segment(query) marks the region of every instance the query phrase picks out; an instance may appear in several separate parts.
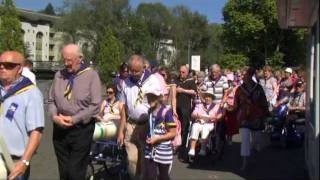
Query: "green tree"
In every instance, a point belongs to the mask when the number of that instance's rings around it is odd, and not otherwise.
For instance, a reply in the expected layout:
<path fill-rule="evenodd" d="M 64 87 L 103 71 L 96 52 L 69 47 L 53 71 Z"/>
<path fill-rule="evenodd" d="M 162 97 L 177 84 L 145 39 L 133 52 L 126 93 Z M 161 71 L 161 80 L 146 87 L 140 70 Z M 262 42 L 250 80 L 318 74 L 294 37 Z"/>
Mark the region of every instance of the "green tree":
<path fill-rule="evenodd" d="M 270 62 L 276 66 L 283 64 L 288 64 L 292 59 L 299 60 L 303 59 L 305 55 L 304 50 L 305 42 L 305 38 L 304 34 L 298 33 L 297 30 L 281 30 L 278 25 L 278 18 L 276 8 L 276 0 L 229 0 L 223 10 L 223 14 L 225 22 L 223 26 L 223 40 L 226 52 L 234 52 L 243 54 L 249 58 L 252 65 L 260 67 Z"/>
<path fill-rule="evenodd" d="M 12 0 L 3 0 L 2 3 L 2 7 L 0 10 L 0 52 L 4 51 L 5 50 L 16 50 L 20 52 L 24 53 L 23 35 L 21 27 L 21 23 L 18 17 L 16 8 Z"/>
<path fill-rule="evenodd" d="M 122 61 L 123 57 L 123 46 L 119 40 L 115 37 L 111 29 L 112 28 L 105 28 L 105 33 L 101 40 L 99 44 L 98 51 L 96 58 L 98 62 L 97 66 L 100 73 L 101 80 L 105 83 L 110 83 L 112 79 L 111 77 L 111 73 L 116 70 L 115 67 L 119 67 Z"/>
<path fill-rule="evenodd" d="M 50 3 L 48 3 L 45 9 L 44 9 L 38 12 L 50 15 L 56 15 L 53 5 Z"/>
<path fill-rule="evenodd" d="M 222 55 L 218 61 L 216 63 L 220 64 L 222 68 L 228 68 L 234 71 L 238 69 L 240 68 L 238 67 L 242 67 L 248 64 L 249 63 L 249 59 L 244 55 L 242 54 L 238 54 L 229 53 Z"/>
<path fill-rule="evenodd" d="M 141 3 L 138 7 L 136 13 L 139 17 L 140 17 L 146 22 L 147 26 L 152 38 L 152 49 L 154 54 L 153 54 L 151 58 L 154 58 L 158 49 L 160 45 L 160 41 L 162 40 L 171 38 L 170 36 L 170 32 L 172 25 L 172 17 L 171 13 L 167 7 L 160 3 Z"/>
<path fill-rule="evenodd" d="M 204 57 L 202 61 L 201 62 L 203 67 L 207 67 L 211 65 L 212 64 L 216 63 L 221 60 L 220 59 L 224 52 L 224 50 L 222 42 L 222 37 L 223 29 L 221 24 L 210 24 L 208 28 L 210 39 L 207 47 L 205 50 Z"/>
<path fill-rule="evenodd" d="M 208 21 L 206 17 L 202 15 L 197 12 L 192 12 L 187 8 L 183 6 L 178 6 L 172 9 L 173 12 L 174 20 L 172 31 L 172 37 L 174 41 L 176 49 L 178 49 L 178 52 L 176 62 L 176 67 L 181 64 L 188 63 L 189 58 L 188 55 L 188 48 L 190 55 L 194 54 L 198 54 L 203 55 L 206 48 L 207 48 L 210 38 L 208 31 Z"/>

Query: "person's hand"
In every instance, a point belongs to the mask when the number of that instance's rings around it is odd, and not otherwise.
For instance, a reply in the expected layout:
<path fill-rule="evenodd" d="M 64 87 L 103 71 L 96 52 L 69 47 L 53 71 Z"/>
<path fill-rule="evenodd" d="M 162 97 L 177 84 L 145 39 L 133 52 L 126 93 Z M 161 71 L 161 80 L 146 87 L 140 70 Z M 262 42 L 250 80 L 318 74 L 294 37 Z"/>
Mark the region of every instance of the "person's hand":
<path fill-rule="evenodd" d="M 176 111 L 174 109 L 173 114 L 176 118 L 178 118 L 178 115 Z"/>
<path fill-rule="evenodd" d="M 124 143 L 124 133 L 123 132 L 119 132 L 118 134 L 117 141 L 119 145 L 123 145 Z"/>
<path fill-rule="evenodd" d="M 152 136 L 151 138 L 147 138 L 146 143 L 147 141 L 147 144 L 153 145 L 157 143 L 158 139 L 157 136 Z"/>
<path fill-rule="evenodd" d="M 61 114 L 53 116 L 53 119 L 55 123 L 62 127 L 69 127 L 73 125 L 73 124 L 71 116 L 64 116 Z"/>
<path fill-rule="evenodd" d="M 21 161 L 23 160 L 19 160 L 15 165 L 13 170 L 11 172 L 8 177 L 9 180 L 14 180 L 16 177 L 24 174 L 27 168 L 27 166 Z"/>
<path fill-rule="evenodd" d="M 177 87 L 176 90 L 177 93 L 184 93 L 184 89 L 180 87 Z"/>

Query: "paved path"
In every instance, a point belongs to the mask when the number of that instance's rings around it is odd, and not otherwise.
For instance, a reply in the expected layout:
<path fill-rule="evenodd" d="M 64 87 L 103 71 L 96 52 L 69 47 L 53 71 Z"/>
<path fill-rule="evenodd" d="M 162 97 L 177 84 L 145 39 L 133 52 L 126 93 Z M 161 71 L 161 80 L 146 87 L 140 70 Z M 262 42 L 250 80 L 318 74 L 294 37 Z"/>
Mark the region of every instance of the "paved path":
<path fill-rule="evenodd" d="M 233 180 L 250 179 L 255 180 L 259 179 L 272 180 L 270 179 L 279 180 L 292 180 L 296 179 L 307 180 L 307 174 L 305 169 L 304 156 L 304 148 L 299 148 L 283 149 L 279 147 L 272 147 L 268 145 L 267 136 L 264 136 L 265 146 L 258 154 L 253 155 L 250 161 L 249 167 L 247 171 L 243 172 L 239 170 L 241 163 L 239 154 L 240 144 L 239 136 L 235 136 L 233 140 L 234 141 L 232 145 L 226 147 L 224 155 L 221 160 L 214 162 L 210 161 L 209 158 L 203 158 L 198 164 L 191 166 L 188 164 L 181 163 L 177 160 L 174 161 L 171 175 L 172 179 L 179 180 L 206 180 L 204 179 L 213 180 Z M 38 152 L 34 157 L 31 163 L 32 167 L 30 180 L 37 179 L 41 180 L 50 179 L 58 179 L 58 174 L 56 158 L 53 150 L 52 141 L 52 123 L 47 117 L 46 122 L 46 126 L 43 138 Z M 43 91 L 48 90 L 48 82 L 38 84 Z"/>

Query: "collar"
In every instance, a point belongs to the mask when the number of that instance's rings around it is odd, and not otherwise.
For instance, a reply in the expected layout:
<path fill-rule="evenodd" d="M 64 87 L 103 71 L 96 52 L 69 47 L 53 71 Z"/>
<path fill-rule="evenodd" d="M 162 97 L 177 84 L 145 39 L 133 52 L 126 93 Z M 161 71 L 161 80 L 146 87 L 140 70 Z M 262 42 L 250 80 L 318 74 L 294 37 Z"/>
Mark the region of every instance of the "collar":
<path fill-rule="evenodd" d="M 13 82 L 11 84 L 9 89 L 10 89 L 15 86 L 23 80 L 25 78 L 22 76 L 20 77 Z M 1 91 L 7 92 L 7 89 L 6 91 L 1 81 L 0 82 L 0 87 Z"/>

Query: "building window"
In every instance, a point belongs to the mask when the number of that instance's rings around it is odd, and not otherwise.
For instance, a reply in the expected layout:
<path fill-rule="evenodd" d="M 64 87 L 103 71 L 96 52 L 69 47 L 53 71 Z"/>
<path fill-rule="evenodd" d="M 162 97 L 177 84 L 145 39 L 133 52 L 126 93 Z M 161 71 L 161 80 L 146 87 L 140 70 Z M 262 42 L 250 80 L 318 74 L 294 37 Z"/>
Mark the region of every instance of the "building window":
<path fill-rule="evenodd" d="M 42 61 L 42 48 L 43 34 L 42 32 L 38 32 L 36 35 L 36 61 Z"/>

